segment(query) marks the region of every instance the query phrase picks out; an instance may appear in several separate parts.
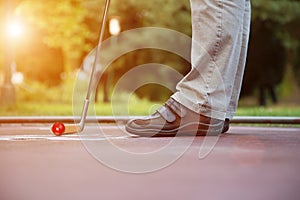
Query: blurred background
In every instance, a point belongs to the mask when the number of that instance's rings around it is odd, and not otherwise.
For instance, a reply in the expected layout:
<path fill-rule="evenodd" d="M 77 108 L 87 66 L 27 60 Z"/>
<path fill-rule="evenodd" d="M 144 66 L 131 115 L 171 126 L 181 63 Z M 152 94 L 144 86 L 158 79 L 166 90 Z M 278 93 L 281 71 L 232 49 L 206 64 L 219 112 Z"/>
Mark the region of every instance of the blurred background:
<path fill-rule="evenodd" d="M 72 106 L 73 90 L 78 71 L 84 71 L 82 64 L 87 56 L 97 44 L 101 16 L 105 4 L 105 0 L 0 0 L 1 19 L 0 64 L 0 116 L 45 115 L 72 115 Z M 300 115 L 300 0 L 252 0 L 252 23 L 248 57 L 238 114 L 243 115 Z M 120 34 L 120 32 L 136 28 L 152 26 L 172 29 L 191 36 L 191 29 L 190 6 L 189 0 L 153 0 L 149 1 L 131 0 L 113 0 L 111 3 L 105 38 Z M 183 75 L 189 71 L 190 67 L 188 62 L 176 55 L 159 50 L 151 49 L 145 49 L 127 53 L 116 60 L 103 72 L 97 89 L 96 102 L 97 115 L 111 115 L 110 98 L 114 85 L 123 74 L 134 67 L 146 63 L 160 63 L 170 66 Z M 171 95 L 171 91 L 161 86 L 155 85 L 145 85 L 137 90 L 133 98 L 136 103 L 130 114 L 142 115 L 148 113 L 154 102 L 162 103 Z M 144 76 L 151 76 L 150 72 Z"/>

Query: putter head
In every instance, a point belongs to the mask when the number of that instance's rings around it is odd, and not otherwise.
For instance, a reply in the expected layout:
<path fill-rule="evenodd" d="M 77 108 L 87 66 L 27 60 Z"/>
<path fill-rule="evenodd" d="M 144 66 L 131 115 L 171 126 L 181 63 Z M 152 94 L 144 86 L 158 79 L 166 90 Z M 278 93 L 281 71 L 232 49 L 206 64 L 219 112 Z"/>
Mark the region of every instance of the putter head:
<path fill-rule="evenodd" d="M 54 123 L 51 127 L 51 132 L 57 136 L 61 136 L 61 135 L 77 133 L 83 130 L 83 126 L 82 128 L 81 124 L 64 124 L 60 122 L 58 122 Z"/>
<path fill-rule="evenodd" d="M 83 128 L 82 128 L 80 124 L 66 124 L 65 126 L 65 130 L 63 134 L 71 134 L 81 132 Z"/>

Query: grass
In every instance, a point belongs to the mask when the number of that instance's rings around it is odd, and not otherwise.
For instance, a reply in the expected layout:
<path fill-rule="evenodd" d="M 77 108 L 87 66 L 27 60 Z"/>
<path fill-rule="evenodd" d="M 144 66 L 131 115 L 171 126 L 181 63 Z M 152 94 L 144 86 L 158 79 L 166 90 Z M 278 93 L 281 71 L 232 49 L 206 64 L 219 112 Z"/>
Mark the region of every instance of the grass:
<path fill-rule="evenodd" d="M 293 116 L 300 117 L 300 106 L 288 106 L 280 105 L 278 106 L 260 107 L 239 107 L 236 114 L 238 116 Z"/>
<path fill-rule="evenodd" d="M 68 116 L 73 115 L 73 112 L 78 115 L 80 114 L 83 104 L 79 103 L 73 107 L 71 103 L 57 103 L 35 102 L 24 102 L 22 103 L 18 103 L 14 106 L 8 107 L 0 107 L 0 115 L 3 116 Z M 144 100 L 134 100 L 134 102 L 130 102 L 128 107 L 123 103 L 113 103 L 113 107 L 111 103 L 103 103 L 91 104 L 89 110 L 99 116 L 122 115 L 148 115 L 152 113 L 160 106 L 159 103 L 155 103 Z M 253 106 L 242 106 L 238 108 L 236 115 L 241 116 L 300 116 L 300 106 L 294 105 L 278 105 L 274 106 L 263 107 Z"/>
<path fill-rule="evenodd" d="M 14 106 L 10 106 L 2 107 L 0 111 L 0 115 L 3 116 L 62 116 L 73 115 L 72 107 L 73 106 L 68 104 L 50 103 L 29 102 L 25 102 L 27 103 L 18 103 Z"/>
<path fill-rule="evenodd" d="M 29 102 L 24 103 L 19 103 L 13 107 L 0 107 L 0 116 L 4 117 L 5 116 L 72 116 L 75 112 L 75 115 L 80 116 L 82 108 L 82 103 L 77 105 L 73 107 L 71 103 L 51 103 Z M 103 103 L 91 104 L 89 108 L 89 115 L 94 116 L 94 115 L 101 116 L 124 116 L 147 115 L 152 114 L 160 105 L 157 103 L 152 103 L 148 101 L 144 100 L 139 100 L 138 102 L 134 102 L 130 104 L 131 106 L 127 107 L 127 105 L 121 103 L 117 103 L 113 106 L 109 103 Z M 277 105 L 275 106 L 264 107 L 252 106 L 243 106 L 239 107 L 237 111 L 236 116 L 293 116 L 300 117 L 300 106 L 290 105 Z M 294 125 L 266 124 L 251 124 L 251 126 L 264 126 L 287 127 L 300 127 L 300 125 Z"/>
<path fill-rule="evenodd" d="M 16 87 L 17 99 L 17 104 L 13 106 L 6 106 L 0 105 L 0 116 L 63 116 L 80 115 L 82 109 L 82 105 L 84 100 L 87 82 L 83 81 L 80 79 L 75 79 L 75 74 L 67 78 L 61 85 L 49 87 L 39 82 L 30 81 L 20 87 Z M 103 103 L 91 104 L 89 108 L 90 112 L 99 116 L 123 115 L 148 115 L 153 113 L 162 103 L 154 103 L 144 99 L 141 99 L 134 95 L 131 95 L 125 92 L 115 94 L 116 103 Z M 300 104 L 293 105 L 281 104 L 273 106 L 263 107 L 256 106 L 257 104 L 255 96 L 250 98 L 243 98 L 240 102 L 240 106 L 237 111 L 236 116 L 300 116 Z M 72 103 L 72 99 L 78 101 L 73 107 Z M 102 98 L 100 93 L 99 99 L 103 99 Z"/>

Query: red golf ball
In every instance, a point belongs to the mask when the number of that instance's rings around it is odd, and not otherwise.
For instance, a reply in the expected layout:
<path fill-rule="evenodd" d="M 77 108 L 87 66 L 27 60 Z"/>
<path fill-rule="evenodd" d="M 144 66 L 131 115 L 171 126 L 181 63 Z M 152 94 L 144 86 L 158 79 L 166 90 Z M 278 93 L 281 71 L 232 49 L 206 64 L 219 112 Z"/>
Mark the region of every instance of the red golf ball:
<path fill-rule="evenodd" d="M 57 122 L 53 124 L 51 128 L 52 132 L 53 133 L 58 136 L 60 136 L 64 133 L 65 129 L 65 128 L 64 124 L 60 122 Z"/>

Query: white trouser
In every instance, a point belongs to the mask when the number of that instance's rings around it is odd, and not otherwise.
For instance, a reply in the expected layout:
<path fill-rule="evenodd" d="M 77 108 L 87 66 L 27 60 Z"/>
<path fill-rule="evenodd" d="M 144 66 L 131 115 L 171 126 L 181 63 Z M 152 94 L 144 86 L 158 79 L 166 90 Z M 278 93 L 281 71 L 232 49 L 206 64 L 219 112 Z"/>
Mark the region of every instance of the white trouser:
<path fill-rule="evenodd" d="M 250 26 L 250 0 L 190 0 L 192 13 L 192 42 L 191 59 L 192 69 L 176 86 L 177 91 L 171 96 L 177 101 L 188 108 L 198 113 L 211 117 L 223 120 L 225 118 L 231 119 L 236 111 L 244 72 L 247 51 Z"/>

